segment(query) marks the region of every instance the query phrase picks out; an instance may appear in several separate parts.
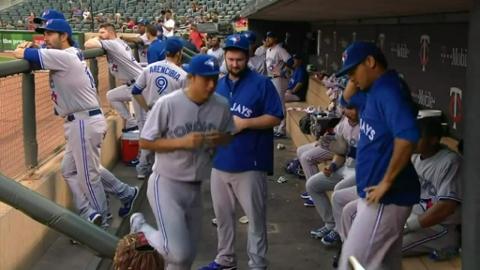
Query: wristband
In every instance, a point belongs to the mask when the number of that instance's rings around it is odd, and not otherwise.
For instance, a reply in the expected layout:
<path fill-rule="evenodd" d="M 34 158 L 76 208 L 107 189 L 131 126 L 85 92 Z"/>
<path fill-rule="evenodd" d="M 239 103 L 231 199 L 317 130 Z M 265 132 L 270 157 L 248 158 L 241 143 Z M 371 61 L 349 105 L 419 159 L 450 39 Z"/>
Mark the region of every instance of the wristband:
<path fill-rule="evenodd" d="M 414 214 L 407 219 L 406 226 L 409 231 L 415 231 L 421 229 L 422 227 L 419 220 L 419 216 Z"/>

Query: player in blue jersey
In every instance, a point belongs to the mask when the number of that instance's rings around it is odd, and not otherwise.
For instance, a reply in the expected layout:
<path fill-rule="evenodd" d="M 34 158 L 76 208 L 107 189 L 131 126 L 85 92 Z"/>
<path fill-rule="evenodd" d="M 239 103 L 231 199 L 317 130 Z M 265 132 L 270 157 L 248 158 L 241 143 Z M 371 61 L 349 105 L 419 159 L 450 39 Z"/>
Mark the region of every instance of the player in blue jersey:
<path fill-rule="evenodd" d="M 266 257 L 267 247 L 266 216 L 266 199 L 267 189 L 266 174 L 273 172 L 273 127 L 279 124 L 283 117 L 282 103 L 273 83 L 268 78 L 253 71 L 247 66 L 249 54 L 249 41 L 243 36 L 236 34 L 226 38 L 224 48 L 228 74 L 220 79 L 217 88 L 217 93 L 227 98 L 235 121 L 236 133 L 230 144 L 218 148 L 214 160 L 211 178 L 211 190 L 214 210 L 217 219 L 218 247 L 217 256 L 213 262 L 201 269 L 205 270 L 228 269 L 236 269 L 236 258 L 234 249 L 235 231 L 235 202 L 237 198 L 249 220 L 247 253 L 249 257 L 249 268 L 254 269 L 266 269 L 267 265 Z"/>
<path fill-rule="evenodd" d="M 420 189 L 419 180 L 411 161 L 411 157 L 420 136 L 416 121 L 416 110 L 407 86 L 395 71 L 387 70 L 387 62 L 381 50 L 369 42 L 355 42 L 348 47 L 343 55 L 344 64 L 337 76 L 348 74 L 351 81 L 355 86 L 344 92 L 342 101 L 356 106 L 360 112 L 360 137 L 357 147 L 356 174 L 358 199 L 347 204 L 343 210 L 339 235 L 344 239 L 339 269 L 348 269 L 348 258 L 354 255 L 366 269 L 401 269 L 402 232 L 413 205 L 419 202 Z"/>

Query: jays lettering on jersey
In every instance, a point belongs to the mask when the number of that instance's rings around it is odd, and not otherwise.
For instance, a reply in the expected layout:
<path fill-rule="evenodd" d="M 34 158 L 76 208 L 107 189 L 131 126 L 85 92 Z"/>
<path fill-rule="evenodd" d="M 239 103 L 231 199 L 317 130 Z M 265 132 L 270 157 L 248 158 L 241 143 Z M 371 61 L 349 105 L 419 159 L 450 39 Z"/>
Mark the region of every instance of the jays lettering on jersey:
<path fill-rule="evenodd" d="M 136 95 L 141 94 L 143 95 L 147 103 L 147 105 L 152 106 L 159 97 L 178 89 L 184 88 L 186 85 L 187 79 L 186 81 L 187 74 L 184 70 L 167 60 L 163 60 L 149 65 L 145 68 L 137 79 L 132 89 L 132 94 Z"/>
<path fill-rule="evenodd" d="M 357 146 L 356 169 L 357 191 L 360 197 L 365 198 L 364 188 L 377 185 L 383 178 L 392 156 L 395 138 L 403 139 L 415 143 L 419 140 L 419 134 L 415 114 L 411 103 L 410 94 L 395 71 L 388 71 L 378 79 L 374 83 L 366 93 L 360 91 L 349 101 L 360 110 L 360 138 Z M 410 160 L 405 168 L 398 175 L 391 188 L 380 201 L 385 204 L 412 205 L 419 201 L 420 189 L 417 175 Z"/>
<path fill-rule="evenodd" d="M 146 140 L 153 141 L 159 138 L 178 138 L 183 137 L 192 132 L 207 132 L 216 131 L 224 133 L 232 133 L 234 130 L 234 125 L 227 101 L 222 97 L 216 94 L 212 95 L 205 103 L 199 105 L 190 100 L 186 95 L 184 90 L 178 90 L 159 98 L 149 113 L 144 127 L 141 132 L 141 138 Z M 213 149 L 204 146 L 199 149 L 193 150 L 178 150 L 170 152 L 159 153 L 155 153 L 155 161 L 153 169 L 157 174 L 172 180 L 192 182 L 204 180 L 210 178 L 212 155 Z"/>
<path fill-rule="evenodd" d="M 99 108 L 95 84 L 93 77 L 89 69 L 83 60 L 82 56 L 76 48 L 71 47 L 64 50 L 52 49 L 43 49 L 27 48 L 24 53 L 24 59 L 28 61 L 34 65 L 50 71 L 50 77 L 51 97 L 54 104 L 55 110 L 59 115 L 63 117 L 71 113 Z"/>
<path fill-rule="evenodd" d="M 283 108 L 279 97 L 274 86 L 269 79 L 247 68 L 237 81 L 233 82 L 226 76 L 222 77 L 218 82 L 216 92 L 229 100 L 230 110 L 233 115 L 243 118 L 254 118 L 267 114 L 278 118 L 283 119 Z M 255 129 L 247 129 L 235 135 L 233 140 L 226 146 L 218 147 L 214 161 L 214 168 L 228 172 L 241 172 L 251 170 L 273 172 L 273 128 L 261 130 Z"/>

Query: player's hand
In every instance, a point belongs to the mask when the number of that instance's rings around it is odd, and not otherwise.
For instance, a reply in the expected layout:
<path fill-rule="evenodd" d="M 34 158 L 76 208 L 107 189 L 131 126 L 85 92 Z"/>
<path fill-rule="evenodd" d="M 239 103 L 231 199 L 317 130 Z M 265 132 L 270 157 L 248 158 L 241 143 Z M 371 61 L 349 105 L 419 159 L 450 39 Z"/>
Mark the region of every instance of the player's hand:
<path fill-rule="evenodd" d="M 248 128 L 248 119 L 244 119 L 235 115 L 234 114 L 233 118 L 236 130 L 235 129 L 235 134 L 239 133 L 245 129 Z"/>
<path fill-rule="evenodd" d="M 391 184 L 383 180 L 378 184 L 378 185 L 365 188 L 364 190 L 366 193 L 366 197 L 367 203 L 371 204 L 372 203 L 379 203 L 380 200 L 390 188 Z"/>
<path fill-rule="evenodd" d="M 28 41 L 23 41 L 25 42 L 22 42 L 17 45 L 17 49 L 24 49 L 29 48 L 33 46 L 33 43 Z"/>
<path fill-rule="evenodd" d="M 325 167 L 323 170 L 323 174 L 327 177 L 330 177 L 331 176 L 333 172 L 332 171 L 329 167 Z"/>
<path fill-rule="evenodd" d="M 205 143 L 210 147 L 215 147 L 219 145 L 223 145 L 227 144 L 230 140 L 231 139 L 231 135 L 230 134 L 222 133 L 215 131 L 214 132 L 206 133 L 205 136 Z"/>
<path fill-rule="evenodd" d="M 200 148 L 203 144 L 205 139 L 205 135 L 203 133 L 199 132 L 192 132 L 187 135 L 183 137 L 184 143 L 184 147 L 187 149 L 195 149 Z"/>

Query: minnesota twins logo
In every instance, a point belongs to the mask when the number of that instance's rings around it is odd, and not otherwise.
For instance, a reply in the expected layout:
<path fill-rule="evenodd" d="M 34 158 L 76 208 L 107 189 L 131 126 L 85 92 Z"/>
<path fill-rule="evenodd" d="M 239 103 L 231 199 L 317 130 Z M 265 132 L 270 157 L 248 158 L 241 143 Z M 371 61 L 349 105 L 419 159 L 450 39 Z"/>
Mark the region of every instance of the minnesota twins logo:
<path fill-rule="evenodd" d="M 168 86 L 168 82 L 166 78 L 161 76 L 155 80 L 155 85 L 156 85 L 158 89 L 157 91 L 160 96 L 167 87 Z"/>

